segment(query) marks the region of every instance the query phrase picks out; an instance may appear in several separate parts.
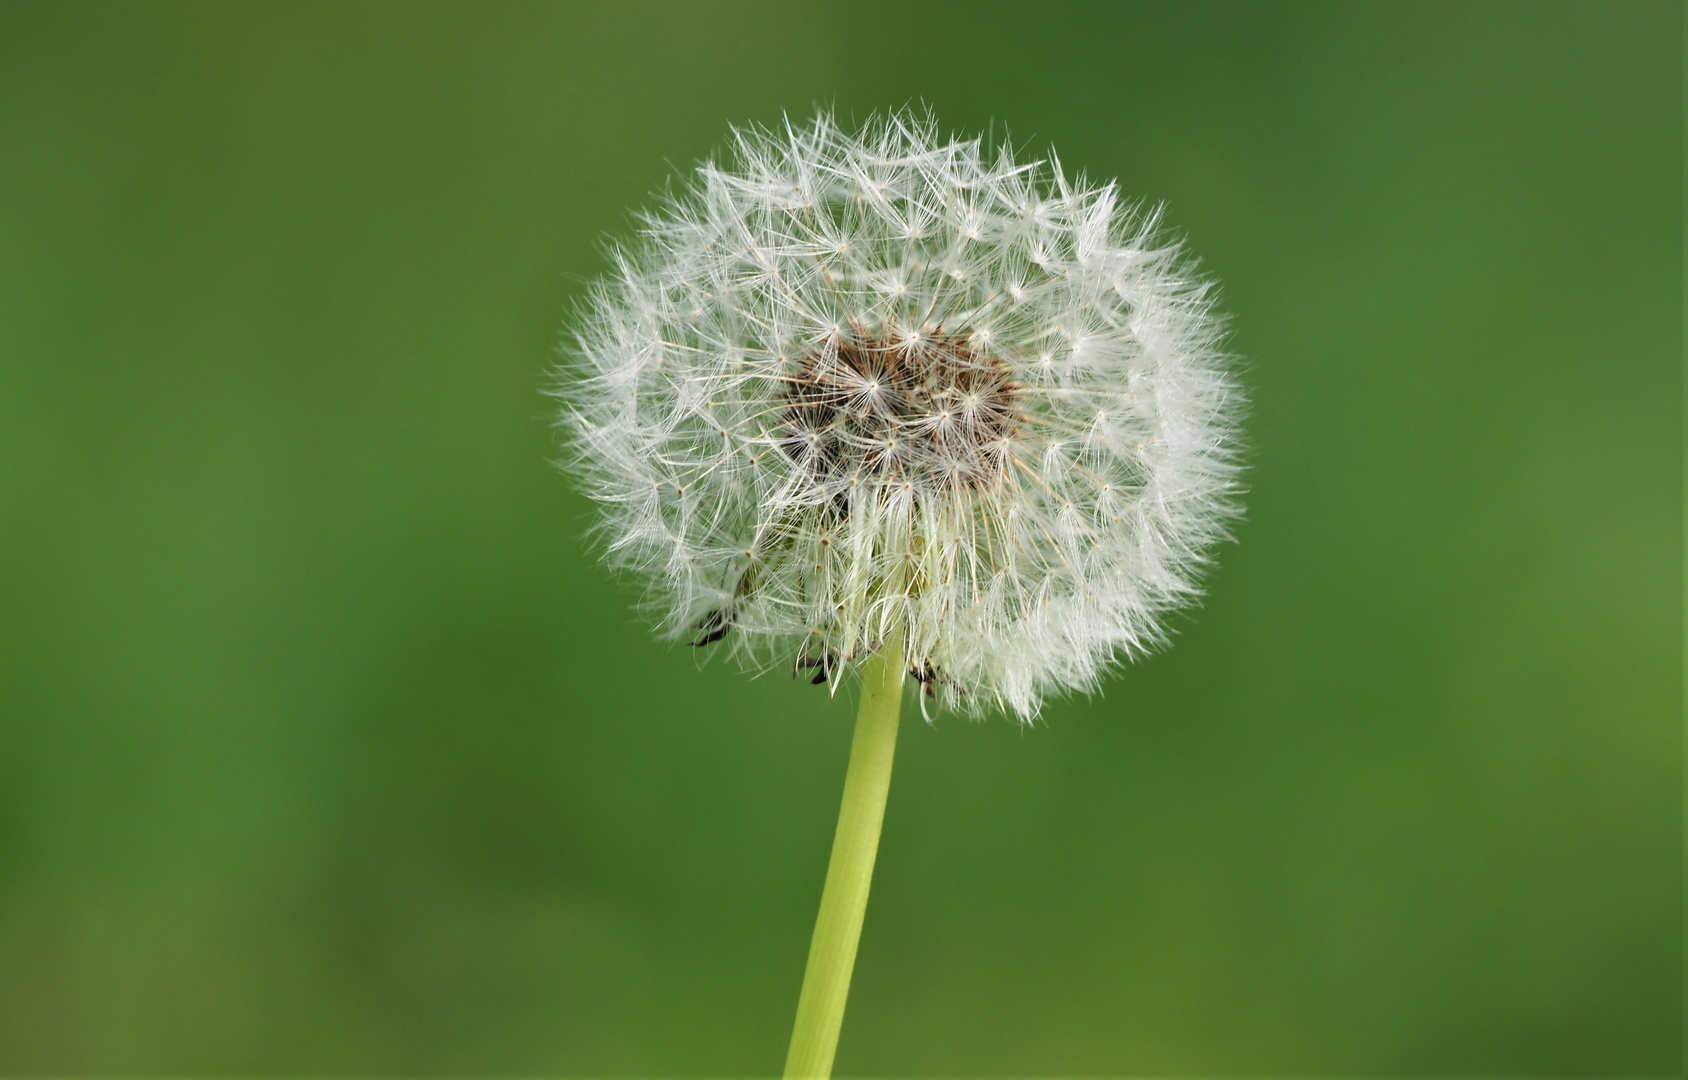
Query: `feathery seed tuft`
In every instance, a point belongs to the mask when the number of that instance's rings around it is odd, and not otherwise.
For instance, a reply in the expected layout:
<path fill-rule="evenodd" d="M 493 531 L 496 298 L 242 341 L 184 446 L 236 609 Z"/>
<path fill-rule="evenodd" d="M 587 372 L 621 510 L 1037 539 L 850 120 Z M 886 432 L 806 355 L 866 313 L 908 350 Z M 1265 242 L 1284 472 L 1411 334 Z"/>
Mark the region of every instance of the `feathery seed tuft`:
<path fill-rule="evenodd" d="M 603 509 L 602 533 L 610 560 L 648 575 L 651 603 L 670 635 L 729 648 L 759 664 L 783 663 L 832 683 L 887 641 L 898 643 L 929 694 L 974 715 L 1000 708 L 1030 719 L 1049 692 L 1094 686 L 1106 665 L 1164 640 L 1163 615 L 1199 592 L 1197 578 L 1237 511 L 1239 393 L 1228 373 L 1210 287 L 1160 234 L 1157 213 L 1119 205 L 1117 193 L 974 141 L 940 141 L 932 120 L 893 114 L 849 134 L 824 114 L 805 127 L 736 131 L 729 165 L 703 164 L 694 181 L 645 218 L 639 242 L 613 251 L 615 273 L 592 289 L 557 389 L 576 467 Z"/>

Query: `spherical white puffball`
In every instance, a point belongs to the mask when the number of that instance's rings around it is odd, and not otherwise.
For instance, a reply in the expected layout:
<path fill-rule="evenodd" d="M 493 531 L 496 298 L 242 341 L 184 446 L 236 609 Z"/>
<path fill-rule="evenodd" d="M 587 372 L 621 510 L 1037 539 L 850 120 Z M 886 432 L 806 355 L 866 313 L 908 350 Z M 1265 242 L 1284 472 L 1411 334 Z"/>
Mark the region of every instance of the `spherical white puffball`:
<path fill-rule="evenodd" d="M 610 561 L 646 575 L 650 604 L 668 633 L 704 646 L 718 641 L 757 664 L 789 664 L 831 684 L 877 649 L 899 647 L 913 675 L 948 706 L 976 714 L 1002 709 L 1029 719 L 1049 692 L 1094 687 L 1107 664 L 1164 640 L 1163 616 L 1198 592 L 1198 577 L 1237 511 L 1239 390 L 1227 371 L 1211 287 L 1158 231 L 1157 214 L 1121 204 L 1113 184 L 1096 187 L 1041 162 L 1017 162 L 1009 148 L 939 139 L 931 119 L 892 114 L 850 133 L 825 114 L 803 127 L 735 131 L 727 161 L 709 164 L 643 219 L 639 239 L 612 251 L 615 268 L 582 305 L 556 386 L 575 468 L 602 509 L 601 534 Z"/>

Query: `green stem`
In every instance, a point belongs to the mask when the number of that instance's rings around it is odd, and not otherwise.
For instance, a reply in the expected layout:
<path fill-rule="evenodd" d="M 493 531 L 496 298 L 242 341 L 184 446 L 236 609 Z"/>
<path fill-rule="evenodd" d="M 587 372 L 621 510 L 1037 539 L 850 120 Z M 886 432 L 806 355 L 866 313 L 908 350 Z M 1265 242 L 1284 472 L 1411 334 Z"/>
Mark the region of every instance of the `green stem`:
<path fill-rule="evenodd" d="M 868 659 L 863 668 L 862 691 L 839 818 L 818 917 L 814 931 L 784 1075 L 789 1080 L 823 1080 L 830 1076 L 866 907 L 891 774 L 906 666 L 901 649 L 886 647 Z"/>

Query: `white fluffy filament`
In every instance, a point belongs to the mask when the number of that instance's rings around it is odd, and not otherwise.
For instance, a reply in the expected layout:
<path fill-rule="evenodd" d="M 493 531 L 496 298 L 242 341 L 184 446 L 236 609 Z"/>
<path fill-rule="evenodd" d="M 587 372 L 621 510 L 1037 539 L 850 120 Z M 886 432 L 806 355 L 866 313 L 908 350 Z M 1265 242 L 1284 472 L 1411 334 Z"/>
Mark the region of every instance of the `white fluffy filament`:
<path fill-rule="evenodd" d="M 640 240 L 614 251 L 615 272 L 591 290 L 557 386 L 575 466 L 603 510 L 602 535 L 611 562 L 647 575 L 650 604 L 671 636 L 723 645 L 758 664 L 789 664 L 832 682 L 889 641 L 901 646 L 912 673 L 947 706 L 976 714 L 999 708 L 1030 719 L 1048 692 L 1094 686 L 1107 664 L 1164 640 L 1163 615 L 1198 592 L 1198 577 L 1237 509 L 1236 426 L 1242 399 L 1228 372 L 1210 287 L 1158 233 L 1157 214 L 1119 205 L 1116 193 L 973 141 L 940 141 L 931 120 L 895 114 L 849 134 L 825 114 L 804 127 L 736 131 L 728 165 L 703 164 L 692 182 L 644 217 Z"/>

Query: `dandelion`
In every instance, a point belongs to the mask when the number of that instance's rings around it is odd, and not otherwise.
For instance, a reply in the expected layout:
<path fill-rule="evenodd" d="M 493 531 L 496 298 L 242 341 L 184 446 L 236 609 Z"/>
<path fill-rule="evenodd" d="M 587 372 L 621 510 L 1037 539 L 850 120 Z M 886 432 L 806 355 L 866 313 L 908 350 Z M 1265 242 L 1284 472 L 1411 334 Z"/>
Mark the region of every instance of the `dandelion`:
<path fill-rule="evenodd" d="M 788 1075 L 828 1075 L 865 904 L 906 676 L 939 706 L 977 716 L 997 711 L 1030 721 L 1050 693 L 1095 687 L 1108 665 L 1165 641 L 1164 615 L 1198 593 L 1198 578 L 1237 507 L 1236 421 L 1242 399 L 1227 372 L 1211 287 L 1162 234 L 1158 212 L 1122 204 L 1115 187 L 1067 178 L 1057 162 L 1017 162 L 1010 148 L 939 138 L 931 118 L 892 114 L 849 133 L 824 114 L 806 126 L 735 131 L 727 162 L 703 164 L 692 181 L 643 218 L 639 241 L 613 251 L 614 273 L 594 287 L 579 319 L 560 389 L 575 468 L 602 509 L 601 536 L 611 562 L 643 574 L 655 619 L 671 637 L 730 650 L 755 667 L 787 666 L 835 689 L 854 673 L 864 686 L 841 818 L 794 1032 Z"/>

